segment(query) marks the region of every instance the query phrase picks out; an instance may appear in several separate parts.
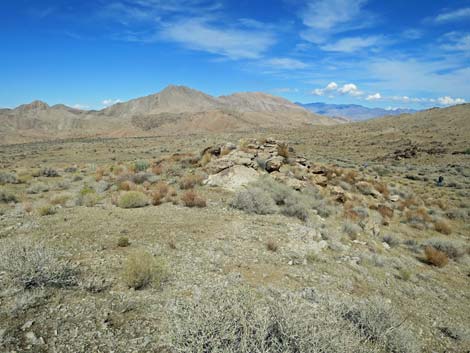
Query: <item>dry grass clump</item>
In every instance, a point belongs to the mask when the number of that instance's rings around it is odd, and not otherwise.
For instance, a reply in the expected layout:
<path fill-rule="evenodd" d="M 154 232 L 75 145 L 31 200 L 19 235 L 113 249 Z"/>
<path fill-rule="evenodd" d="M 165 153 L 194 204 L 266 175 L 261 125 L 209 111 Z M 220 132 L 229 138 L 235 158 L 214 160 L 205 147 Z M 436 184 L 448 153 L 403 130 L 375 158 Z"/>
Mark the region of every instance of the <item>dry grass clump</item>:
<path fill-rule="evenodd" d="M 385 235 L 384 237 L 383 235 L 382 241 L 389 245 L 391 247 L 395 247 L 399 245 L 400 244 L 400 240 L 394 236 L 390 235 Z"/>
<path fill-rule="evenodd" d="M 388 188 L 387 184 L 380 182 L 374 182 L 374 184 L 373 184 L 376 190 L 381 193 L 384 197 L 388 198 L 390 194 L 389 188 Z"/>
<path fill-rule="evenodd" d="M 452 232 L 452 228 L 449 222 L 443 219 L 437 219 L 434 223 L 434 229 L 439 232 L 446 235 L 450 235 Z"/>
<path fill-rule="evenodd" d="M 358 172 L 354 170 L 348 170 L 347 172 L 343 173 L 342 177 L 343 181 L 351 185 L 355 184 L 358 178 Z"/>
<path fill-rule="evenodd" d="M 290 154 L 289 151 L 289 147 L 287 143 L 279 143 L 277 146 L 277 154 L 282 157 L 287 158 L 288 158 Z"/>
<path fill-rule="evenodd" d="M 158 164 L 156 164 L 152 166 L 152 173 L 156 175 L 161 175 L 163 173 L 164 169 L 162 164 L 160 163 Z"/>
<path fill-rule="evenodd" d="M 11 202 L 15 202 L 15 204 L 18 200 L 16 196 L 12 193 L 4 189 L 0 189 L 0 202 L 7 203 Z"/>
<path fill-rule="evenodd" d="M 448 264 L 449 259 L 448 258 L 447 254 L 442 251 L 437 250 L 437 249 L 432 246 L 428 245 L 429 246 L 426 246 L 424 251 L 425 253 L 426 261 L 430 264 L 439 267 L 443 267 Z"/>
<path fill-rule="evenodd" d="M 122 274 L 122 279 L 127 286 L 136 290 L 142 289 L 151 284 L 154 284 L 158 286 L 162 283 L 166 276 L 167 270 L 165 262 L 160 258 L 156 258 L 149 253 L 144 251 L 138 251 L 131 254 L 126 260 Z"/>
<path fill-rule="evenodd" d="M 181 200 L 186 207 L 197 207 L 202 208 L 207 206 L 206 200 L 200 196 L 194 191 L 192 190 L 188 190 L 190 191 L 186 191 L 181 197 Z"/>
<path fill-rule="evenodd" d="M 129 192 L 125 192 L 119 197 L 117 205 L 121 208 L 137 208 L 144 207 L 148 205 L 148 199 L 146 195 L 140 192 L 136 191 L 127 191 Z"/>
<path fill-rule="evenodd" d="M 71 195 L 69 194 L 63 193 L 65 194 L 60 194 L 52 196 L 49 202 L 53 205 L 65 205 L 66 202 L 71 199 Z"/>
<path fill-rule="evenodd" d="M 48 204 L 46 205 L 40 206 L 37 210 L 38 215 L 41 216 L 53 215 L 57 213 L 57 210 L 55 206 Z"/>
<path fill-rule="evenodd" d="M 379 204 L 377 207 L 377 211 L 380 213 L 383 218 L 388 220 L 392 218 L 393 218 L 394 212 L 394 211 L 392 208 L 382 204 Z"/>
<path fill-rule="evenodd" d="M 4 271 L 11 282 L 24 289 L 29 289 L 39 287 L 66 287 L 76 285 L 78 271 L 68 261 L 64 260 L 62 254 L 56 249 L 48 247 L 43 243 L 36 243 L 26 239 L 17 240 L 3 241 L 0 247 L 0 272 Z"/>
<path fill-rule="evenodd" d="M 425 229 L 428 222 L 432 220 L 430 215 L 429 214 L 427 209 L 423 207 L 421 207 L 415 210 L 410 210 L 405 213 L 405 218 L 408 224 L 413 227 L 419 229 Z"/>
<path fill-rule="evenodd" d="M 236 288 L 225 287 L 208 290 L 197 300 L 183 299 L 175 301 L 168 316 L 169 324 L 169 343 L 175 352 L 195 353 L 201 352 L 250 353 L 293 353 L 306 352 L 351 353 L 378 352 L 413 353 L 419 352 L 419 346 L 414 337 L 405 329 L 404 325 L 383 302 L 368 301 L 361 305 L 344 304 L 333 298 L 326 298 L 315 295 L 311 303 L 308 293 L 304 297 L 276 292 L 258 292 L 244 287 Z"/>
<path fill-rule="evenodd" d="M 183 190 L 191 189 L 195 187 L 197 185 L 201 185 L 204 179 L 202 176 L 198 175 L 188 175 L 183 177 L 180 181 L 180 188 Z"/>

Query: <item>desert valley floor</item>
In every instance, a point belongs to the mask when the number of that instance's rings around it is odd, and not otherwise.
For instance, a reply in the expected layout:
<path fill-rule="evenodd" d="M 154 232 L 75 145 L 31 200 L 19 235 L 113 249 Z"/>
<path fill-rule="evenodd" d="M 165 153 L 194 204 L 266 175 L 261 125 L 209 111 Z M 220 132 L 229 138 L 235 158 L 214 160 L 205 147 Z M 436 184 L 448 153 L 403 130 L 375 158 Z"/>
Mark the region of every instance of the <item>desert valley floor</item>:
<path fill-rule="evenodd" d="M 75 139 L 0 146 L 0 352 L 232 352 L 291 352 L 470 352 L 470 124 L 468 104 L 457 107 L 360 123 L 299 129 L 169 136 Z M 435 182 L 442 175 L 442 186 Z"/>

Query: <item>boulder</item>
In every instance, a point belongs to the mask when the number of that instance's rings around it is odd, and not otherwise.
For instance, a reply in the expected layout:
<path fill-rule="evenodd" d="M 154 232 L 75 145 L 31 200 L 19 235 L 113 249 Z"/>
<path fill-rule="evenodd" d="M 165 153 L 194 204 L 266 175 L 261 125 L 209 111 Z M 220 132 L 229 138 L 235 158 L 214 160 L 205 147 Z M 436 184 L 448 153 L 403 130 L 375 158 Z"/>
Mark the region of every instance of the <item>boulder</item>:
<path fill-rule="evenodd" d="M 205 171 L 209 174 L 216 174 L 235 165 L 234 161 L 229 158 L 226 156 L 219 158 L 213 158 L 204 168 Z"/>
<path fill-rule="evenodd" d="M 271 158 L 266 161 L 266 170 L 271 173 L 271 172 L 275 171 L 279 171 L 281 167 L 284 163 L 284 157 L 277 156 Z"/>
<path fill-rule="evenodd" d="M 222 187 L 226 189 L 234 191 L 253 182 L 257 181 L 260 174 L 252 168 L 247 167 L 242 165 L 235 165 L 231 167 L 226 169 L 225 169 L 218 173 L 210 176 L 204 181 L 204 184 L 210 186 L 217 186 Z"/>

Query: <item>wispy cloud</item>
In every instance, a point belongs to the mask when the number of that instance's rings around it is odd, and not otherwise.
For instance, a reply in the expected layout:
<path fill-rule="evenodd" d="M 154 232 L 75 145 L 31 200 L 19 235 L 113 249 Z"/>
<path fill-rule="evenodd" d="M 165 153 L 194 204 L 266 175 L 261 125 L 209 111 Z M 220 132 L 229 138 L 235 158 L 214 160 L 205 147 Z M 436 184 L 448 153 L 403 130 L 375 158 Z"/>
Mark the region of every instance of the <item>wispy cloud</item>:
<path fill-rule="evenodd" d="M 321 49 L 325 51 L 341 52 L 350 53 L 372 47 L 376 47 L 378 44 L 382 43 L 384 39 L 380 36 L 370 36 L 366 37 L 354 37 L 344 38 L 332 43 L 325 44 L 320 46 Z"/>
<path fill-rule="evenodd" d="M 356 29 L 367 27 L 374 22 L 374 16 L 363 8 L 369 0 L 309 0 L 299 14 L 299 15 L 307 29 L 301 32 L 301 37 L 305 40 L 318 44 L 322 44 L 328 41 L 332 35 L 345 32 Z"/>
<path fill-rule="evenodd" d="M 299 60 L 290 58 L 271 58 L 273 59 L 266 60 L 264 63 L 268 66 L 279 69 L 290 70 L 306 69 L 309 65 Z"/>
<path fill-rule="evenodd" d="M 442 43 L 441 47 L 445 50 L 452 51 L 459 51 L 466 52 L 470 53 L 470 33 L 465 33 L 459 32 L 453 31 L 455 32 L 450 32 L 445 34 L 440 38 L 440 42 Z"/>
<path fill-rule="evenodd" d="M 224 28 L 209 24 L 206 19 L 199 19 L 193 18 L 165 24 L 160 34 L 163 39 L 176 42 L 190 49 L 208 52 L 233 59 L 256 59 L 261 57 L 263 53 L 273 45 L 276 41 L 275 37 L 272 33 L 260 30 L 255 30 L 231 28 Z"/>
<path fill-rule="evenodd" d="M 374 101 L 382 99 L 382 97 L 380 93 L 376 93 L 374 94 L 368 95 L 366 98 L 366 100 L 370 101 Z"/>
<path fill-rule="evenodd" d="M 457 21 L 461 21 L 470 19 L 470 7 L 465 7 L 467 8 L 461 8 L 456 10 L 443 12 L 435 17 L 434 20 L 435 23 L 444 23 Z"/>

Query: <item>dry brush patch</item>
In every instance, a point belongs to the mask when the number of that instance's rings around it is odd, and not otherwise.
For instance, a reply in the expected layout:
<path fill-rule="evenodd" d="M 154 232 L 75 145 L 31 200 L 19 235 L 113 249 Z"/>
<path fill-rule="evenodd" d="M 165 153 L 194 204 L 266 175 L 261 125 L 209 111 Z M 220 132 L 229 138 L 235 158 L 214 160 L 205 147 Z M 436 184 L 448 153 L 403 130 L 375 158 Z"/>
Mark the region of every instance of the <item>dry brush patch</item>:
<path fill-rule="evenodd" d="M 167 275 L 167 267 L 165 261 L 161 258 L 156 258 L 149 253 L 144 251 L 136 251 L 128 256 L 124 265 L 122 276 L 124 283 L 130 288 L 137 290 L 145 288 L 146 286 L 153 285 L 160 286 L 166 277 Z"/>

